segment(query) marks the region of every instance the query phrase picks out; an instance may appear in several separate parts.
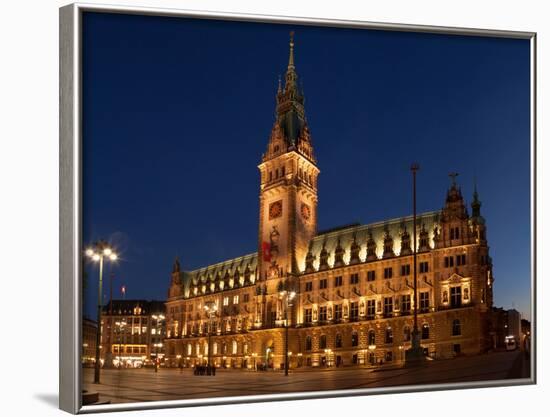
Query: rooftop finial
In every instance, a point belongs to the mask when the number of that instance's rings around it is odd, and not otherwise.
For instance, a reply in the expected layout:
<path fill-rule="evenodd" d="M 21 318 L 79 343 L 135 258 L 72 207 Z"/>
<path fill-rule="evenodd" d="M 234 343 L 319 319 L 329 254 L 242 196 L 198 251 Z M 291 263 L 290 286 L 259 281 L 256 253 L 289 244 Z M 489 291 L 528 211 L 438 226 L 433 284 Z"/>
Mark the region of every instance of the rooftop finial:
<path fill-rule="evenodd" d="M 459 174 L 455 172 L 451 172 L 450 174 L 449 172 L 449 177 L 450 177 L 452 182 L 452 186 L 456 186 L 456 178 Z"/>
<path fill-rule="evenodd" d="M 281 77 L 281 75 L 279 75 L 278 78 L 278 88 L 277 92 L 280 93 L 282 92 Z"/>

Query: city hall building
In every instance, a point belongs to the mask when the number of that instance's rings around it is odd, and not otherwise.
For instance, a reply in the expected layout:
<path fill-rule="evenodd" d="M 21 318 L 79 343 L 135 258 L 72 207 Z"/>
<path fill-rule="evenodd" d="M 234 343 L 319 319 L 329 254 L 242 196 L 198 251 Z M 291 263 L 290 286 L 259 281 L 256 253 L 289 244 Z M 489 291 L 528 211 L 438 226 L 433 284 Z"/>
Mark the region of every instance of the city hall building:
<path fill-rule="evenodd" d="M 319 168 L 304 111 L 304 96 L 297 86 L 297 75 L 294 63 L 293 39 L 284 84 L 277 91 L 276 119 L 264 154 L 259 165 L 260 180 L 258 248 L 256 252 L 191 271 L 184 270 L 177 259 L 174 263 L 166 306 L 166 358 L 168 366 L 207 364 L 209 354 L 212 365 L 237 368 L 284 368 L 286 353 L 291 367 L 370 366 L 404 361 L 406 350 L 410 348 L 414 308 L 418 313 L 418 329 L 425 354 L 436 359 L 481 353 L 491 345 L 488 328 L 488 315 L 493 303 L 493 277 L 485 224 L 477 191 L 473 195 L 470 214 L 454 175 L 445 196 L 442 189 L 443 209 L 417 215 L 417 231 L 413 230 L 413 216 L 366 224 L 354 224 L 322 232 L 317 230 Z M 417 238 L 417 307 L 414 299 L 413 250 Z"/>

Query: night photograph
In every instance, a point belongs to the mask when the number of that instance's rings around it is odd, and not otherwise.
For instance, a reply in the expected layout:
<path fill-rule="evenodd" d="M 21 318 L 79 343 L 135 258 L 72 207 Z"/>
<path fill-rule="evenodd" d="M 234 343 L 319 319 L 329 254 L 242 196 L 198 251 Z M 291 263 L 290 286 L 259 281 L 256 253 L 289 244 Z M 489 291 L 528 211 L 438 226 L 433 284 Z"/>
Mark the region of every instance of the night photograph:
<path fill-rule="evenodd" d="M 530 378 L 532 294 L 530 44 L 527 39 L 251 22 L 114 13 L 85 12 L 82 21 L 82 381 L 82 405 L 92 405 L 324 392 L 451 384 L 474 384 L 489 381 L 518 381 Z"/>

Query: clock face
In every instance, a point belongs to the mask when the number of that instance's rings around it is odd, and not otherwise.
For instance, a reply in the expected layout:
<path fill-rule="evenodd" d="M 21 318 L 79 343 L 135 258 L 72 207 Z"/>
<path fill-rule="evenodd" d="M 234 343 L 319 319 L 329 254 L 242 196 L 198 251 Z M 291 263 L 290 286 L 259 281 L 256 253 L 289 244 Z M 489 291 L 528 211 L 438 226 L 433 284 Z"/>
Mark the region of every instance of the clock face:
<path fill-rule="evenodd" d="M 303 203 L 302 202 L 300 213 L 301 211 L 302 218 L 306 221 L 308 221 L 310 219 L 311 215 L 311 210 L 309 206 L 307 204 Z"/>
<path fill-rule="evenodd" d="M 269 205 L 269 219 L 274 219 L 280 217 L 282 214 L 282 201 L 277 201 Z"/>

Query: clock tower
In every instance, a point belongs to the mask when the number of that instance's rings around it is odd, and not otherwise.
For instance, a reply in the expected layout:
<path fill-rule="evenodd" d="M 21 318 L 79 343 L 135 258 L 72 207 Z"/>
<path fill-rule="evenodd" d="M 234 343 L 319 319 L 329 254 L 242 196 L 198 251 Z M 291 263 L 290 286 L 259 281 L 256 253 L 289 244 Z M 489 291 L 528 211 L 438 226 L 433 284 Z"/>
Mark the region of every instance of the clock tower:
<path fill-rule="evenodd" d="M 317 227 L 317 180 L 319 172 L 314 154 L 310 133 L 305 116 L 303 92 L 298 89 L 296 72 L 294 62 L 294 40 L 291 32 L 289 60 L 283 89 L 280 80 L 276 98 L 276 119 L 272 129 L 267 149 L 259 166 L 260 174 L 259 267 L 260 279 L 267 282 L 263 289 L 269 293 L 277 292 L 283 286 L 292 285 L 293 278 L 304 269 L 302 264 L 308 249 L 309 241 L 315 236 Z"/>

